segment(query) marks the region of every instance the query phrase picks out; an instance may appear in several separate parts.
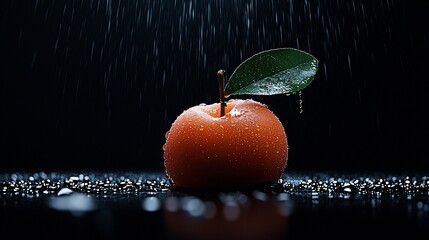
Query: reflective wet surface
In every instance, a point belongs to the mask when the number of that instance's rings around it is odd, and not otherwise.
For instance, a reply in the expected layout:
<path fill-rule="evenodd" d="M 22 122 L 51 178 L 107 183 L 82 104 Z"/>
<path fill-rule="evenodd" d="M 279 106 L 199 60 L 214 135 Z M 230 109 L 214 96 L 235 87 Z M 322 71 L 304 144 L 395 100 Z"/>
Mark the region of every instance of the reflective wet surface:
<path fill-rule="evenodd" d="M 362 237 L 394 237 L 400 234 L 410 237 L 423 235 L 429 226 L 429 174 L 389 174 L 286 173 L 277 184 L 256 189 L 240 189 L 224 191 L 200 190 L 173 190 L 162 172 L 146 173 L 131 172 L 97 173 L 5 173 L 0 175 L 0 203 L 1 215 L 0 226 L 2 232 L 10 231 L 18 237 L 28 233 L 31 237 L 40 235 L 55 238 L 77 238 L 128 239 L 132 238 L 147 239 L 301 239 L 307 237 L 327 237 L 331 238 Z"/>

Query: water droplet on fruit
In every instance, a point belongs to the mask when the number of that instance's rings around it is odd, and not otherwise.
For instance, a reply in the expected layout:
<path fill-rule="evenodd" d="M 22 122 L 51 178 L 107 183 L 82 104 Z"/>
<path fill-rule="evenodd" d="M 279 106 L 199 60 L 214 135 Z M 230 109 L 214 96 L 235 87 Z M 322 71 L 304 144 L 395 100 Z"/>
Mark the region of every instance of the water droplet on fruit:
<path fill-rule="evenodd" d="M 170 131 L 167 131 L 165 134 L 165 138 L 167 139 L 169 135 Z"/>
<path fill-rule="evenodd" d="M 206 104 L 204 103 L 200 103 L 199 106 L 206 106 Z"/>
<path fill-rule="evenodd" d="M 231 127 L 234 127 L 236 125 L 234 124 L 230 124 Z"/>
<path fill-rule="evenodd" d="M 240 111 L 234 107 L 229 113 L 230 116 L 232 117 L 236 117 L 242 115 L 243 113 L 244 112 Z"/>

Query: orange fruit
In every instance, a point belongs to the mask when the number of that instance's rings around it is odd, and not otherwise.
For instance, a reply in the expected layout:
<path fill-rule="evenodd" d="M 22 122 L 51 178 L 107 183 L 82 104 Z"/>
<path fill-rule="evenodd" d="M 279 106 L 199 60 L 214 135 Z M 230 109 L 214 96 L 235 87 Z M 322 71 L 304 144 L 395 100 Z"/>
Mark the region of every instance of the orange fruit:
<path fill-rule="evenodd" d="M 172 184 L 172 188 L 227 188 L 261 186 L 267 184 L 276 183 L 282 175 L 287 163 L 288 149 L 287 137 L 283 125 L 277 117 L 265 104 L 249 99 L 245 100 L 235 99 L 228 101 L 225 108 L 225 115 L 220 117 L 220 103 L 208 105 L 203 104 L 192 107 L 180 114 L 166 133 L 166 141 L 163 147 L 164 153 L 164 161 L 166 174 Z"/>

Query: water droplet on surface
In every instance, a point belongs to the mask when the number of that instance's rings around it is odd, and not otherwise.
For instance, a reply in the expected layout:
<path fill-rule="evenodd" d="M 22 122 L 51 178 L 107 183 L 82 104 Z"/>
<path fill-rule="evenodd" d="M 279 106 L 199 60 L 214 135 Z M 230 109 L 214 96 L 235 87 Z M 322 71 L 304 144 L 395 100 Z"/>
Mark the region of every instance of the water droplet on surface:
<path fill-rule="evenodd" d="M 287 193 L 280 193 L 279 195 L 278 193 L 277 199 L 280 201 L 288 201 L 290 199 L 290 195 Z"/>
<path fill-rule="evenodd" d="M 68 195 L 74 192 L 74 191 L 68 188 L 62 188 L 62 190 L 61 188 L 59 192 L 58 190 L 57 196 Z"/>
<path fill-rule="evenodd" d="M 146 211 L 150 212 L 154 212 L 159 210 L 161 206 L 161 202 L 160 201 L 157 197 L 151 196 L 152 197 L 148 197 L 143 200 L 143 209 Z"/>
<path fill-rule="evenodd" d="M 79 216 L 89 211 L 95 210 L 96 206 L 94 200 L 91 198 L 79 193 L 74 193 L 66 196 L 56 197 L 50 200 L 49 205 L 52 208 L 61 211 L 68 211 L 72 213 L 74 215 Z"/>
<path fill-rule="evenodd" d="M 253 192 L 253 197 L 258 200 L 263 201 L 267 201 L 268 199 L 268 195 L 265 193 L 260 191 L 257 191 Z"/>
<path fill-rule="evenodd" d="M 356 194 L 358 191 L 357 187 L 351 184 L 346 183 L 346 184 L 343 185 L 338 188 L 337 191 L 338 193 L 349 194 Z"/>
<path fill-rule="evenodd" d="M 181 205 L 183 210 L 187 212 L 190 216 L 197 217 L 199 217 L 203 215 L 205 210 L 205 206 L 203 202 L 199 199 L 195 197 L 183 197 L 182 200 Z"/>
<path fill-rule="evenodd" d="M 79 181 L 79 177 L 75 176 L 73 176 L 68 179 L 71 181 Z"/>

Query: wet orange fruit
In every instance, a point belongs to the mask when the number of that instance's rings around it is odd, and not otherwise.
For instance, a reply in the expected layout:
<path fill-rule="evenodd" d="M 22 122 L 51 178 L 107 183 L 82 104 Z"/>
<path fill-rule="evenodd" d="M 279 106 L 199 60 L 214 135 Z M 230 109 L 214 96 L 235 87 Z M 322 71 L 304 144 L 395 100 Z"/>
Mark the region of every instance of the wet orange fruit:
<path fill-rule="evenodd" d="M 225 110 L 225 115 L 221 117 L 219 103 L 208 105 L 203 104 L 189 108 L 177 117 L 170 129 L 166 134 L 166 141 L 163 147 L 166 174 L 172 183 L 172 187 L 185 188 L 220 188 L 249 187 L 275 183 L 281 176 L 287 163 L 288 149 L 287 137 L 283 125 L 274 113 L 264 104 L 250 99 L 245 100 L 237 99 L 228 101 Z"/>

